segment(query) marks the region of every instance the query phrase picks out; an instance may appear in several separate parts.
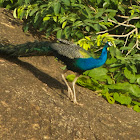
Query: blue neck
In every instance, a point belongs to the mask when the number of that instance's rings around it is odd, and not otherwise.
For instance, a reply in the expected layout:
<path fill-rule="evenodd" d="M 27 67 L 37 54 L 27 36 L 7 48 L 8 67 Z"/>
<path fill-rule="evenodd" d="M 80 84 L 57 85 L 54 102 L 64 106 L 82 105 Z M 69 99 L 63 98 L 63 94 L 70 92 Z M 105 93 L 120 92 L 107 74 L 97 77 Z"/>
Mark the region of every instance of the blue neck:
<path fill-rule="evenodd" d="M 102 59 L 100 60 L 105 61 L 104 64 L 106 62 L 107 56 L 107 50 L 108 44 L 106 43 L 99 58 L 97 59 Z"/>
<path fill-rule="evenodd" d="M 107 59 L 107 50 L 108 44 L 106 43 L 99 58 L 96 59 L 92 57 L 88 58 L 79 58 L 76 63 L 76 64 L 80 69 L 86 71 L 84 70 L 88 70 L 102 66 L 106 61 Z"/>

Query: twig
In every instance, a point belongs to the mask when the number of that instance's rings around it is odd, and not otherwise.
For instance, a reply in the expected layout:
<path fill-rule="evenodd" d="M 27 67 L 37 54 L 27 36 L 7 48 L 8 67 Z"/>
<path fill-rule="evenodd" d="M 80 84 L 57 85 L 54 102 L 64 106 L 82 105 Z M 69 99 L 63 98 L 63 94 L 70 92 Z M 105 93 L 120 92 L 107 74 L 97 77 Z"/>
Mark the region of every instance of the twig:
<path fill-rule="evenodd" d="M 134 29 L 130 32 L 126 34 L 122 35 L 114 35 L 112 34 L 111 36 L 111 34 L 107 36 L 116 37 L 126 37 L 133 33 L 134 32 L 138 31 L 137 30 L 137 28 Z"/>
<path fill-rule="evenodd" d="M 96 13 L 97 13 L 96 9 L 90 5 L 87 6 Z"/>
<path fill-rule="evenodd" d="M 123 18 L 125 19 L 129 19 L 131 17 L 127 16 L 117 15 L 115 16 Z M 140 17 L 135 17 L 131 18 L 131 20 L 136 19 L 140 19 Z"/>
<path fill-rule="evenodd" d="M 124 24 L 124 23 L 129 21 L 131 19 L 129 19 L 122 23 L 117 22 L 117 24 L 115 21 L 108 19 L 108 21 L 109 21 L 116 24 L 128 27 L 131 27 L 136 28 L 134 25 L 130 24 Z"/>
<path fill-rule="evenodd" d="M 128 39 L 129 36 L 127 36 L 124 44 L 124 48 L 126 46 Z M 123 32 L 122 35 L 123 35 L 125 31 L 127 28 L 128 27 L 125 27 Z M 122 50 L 122 54 L 123 52 L 125 50 Z M 129 24 L 129 21 L 126 23 Z"/>
<path fill-rule="evenodd" d="M 136 47 L 139 51 L 140 50 L 139 46 L 137 45 L 139 45 L 139 41 L 137 36 L 138 34 L 138 28 L 136 31 Z"/>
<path fill-rule="evenodd" d="M 97 52 L 103 49 L 103 47 L 102 47 L 97 50 L 93 52 Z"/>
<path fill-rule="evenodd" d="M 125 21 L 121 23 L 113 21 L 114 20 L 109 19 L 107 20 L 115 24 L 117 24 L 114 28 L 107 30 L 96 33 L 96 34 L 100 34 L 108 32 L 120 26 L 130 27 L 135 28 L 133 30 L 126 34 L 118 35 L 114 35 L 112 34 L 111 36 L 111 34 L 107 36 L 122 38 L 123 38 L 127 37 L 126 38 L 124 46 L 125 47 L 127 43 L 128 39 L 131 34 L 135 32 L 136 36 L 136 42 L 134 46 L 127 52 L 126 56 L 129 56 L 127 55 L 131 53 L 130 52 L 136 47 L 139 51 L 140 50 L 139 45 L 139 41 L 137 36 L 138 34 L 138 28 L 135 26 L 131 24 L 125 24 L 125 23 L 130 21 L 132 19 L 140 19 L 140 17 L 134 17 L 130 19 L 128 19 L 130 18 L 126 16 L 122 16 L 118 15 L 118 16 L 123 18 L 127 18 L 127 20 L 125 20 Z M 123 54 L 123 49 L 122 52 Z"/>
<path fill-rule="evenodd" d="M 128 22 L 129 20 L 127 20 L 121 23 L 119 23 L 118 22 L 116 23 L 115 21 L 109 19 L 109 21 L 115 23 L 115 24 L 119 24 L 114 27 L 112 29 L 106 30 L 105 31 L 102 31 L 95 34 L 102 34 L 102 33 L 105 33 L 114 30 L 116 28 L 120 26 L 125 26 L 126 24 L 125 23 Z M 134 26 L 132 24 L 133 28 L 135 28 L 135 26 Z M 127 24 L 127 25 L 129 25 Z M 131 25 L 131 24 L 130 24 Z M 128 26 L 127 27 L 128 27 Z M 129 27 L 130 27 L 130 26 Z"/>
<path fill-rule="evenodd" d="M 127 36 L 124 44 L 124 48 L 126 46 L 128 39 L 129 36 Z M 123 49 L 122 52 L 123 54 Z"/>
<path fill-rule="evenodd" d="M 127 53 L 125 57 L 129 56 L 127 55 L 130 54 L 130 52 L 136 47 L 136 43 Z"/>
<path fill-rule="evenodd" d="M 99 32 L 95 33 L 97 34 L 101 34 L 111 31 L 120 26 L 121 25 L 117 25 L 111 29 Z"/>

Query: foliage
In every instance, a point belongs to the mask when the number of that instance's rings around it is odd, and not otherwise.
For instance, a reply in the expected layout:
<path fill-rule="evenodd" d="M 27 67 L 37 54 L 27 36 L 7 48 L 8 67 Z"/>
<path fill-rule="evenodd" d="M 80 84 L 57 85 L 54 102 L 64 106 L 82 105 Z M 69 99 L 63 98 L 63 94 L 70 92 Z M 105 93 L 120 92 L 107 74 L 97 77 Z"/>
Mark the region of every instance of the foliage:
<path fill-rule="evenodd" d="M 4 7 L 8 9 L 13 9 L 17 7 L 22 4 L 23 1 L 21 0 L 0 0 L 0 7 Z"/>
<path fill-rule="evenodd" d="M 85 37 L 85 38 L 80 39 L 77 43 L 77 44 L 86 50 L 90 49 L 93 44 L 93 42 L 92 42 L 90 37 L 86 36 Z"/>
<path fill-rule="evenodd" d="M 80 85 L 93 90 L 100 93 L 107 99 L 110 104 L 115 102 L 132 107 L 135 111 L 140 112 L 140 49 L 139 45 L 140 39 L 140 4 L 139 0 L 97 0 L 88 0 L 90 1 L 82 0 L 53 0 L 55 1 L 47 0 L 24 0 L 15 0 L 17 1 L 9 0 L 0 0 L 0 5 L 7 8 L 14 9 L 13 13 L 14 17 L 25 21 L 25 25 L 24 30 L 28 31 L 32 25 L 36 30 L 41 31 L 46 34 L 46 37 L 54 36 L 54 35 L 58 38 L 63 38 L 77 42 L 81 46 L 87 50 L 88 49 L 92 52 L 96 52 L 97 55 L 100 55 L 100 51 L 96 51 L 107 41 L 112 41 L 113 46 L 109 48 L 108 59 L 105 66 L 88 71 L 87 71 L 78 79 L 77 83 Z M 68 80 L 73 80 L 74 76 L 68 76 Z"/>

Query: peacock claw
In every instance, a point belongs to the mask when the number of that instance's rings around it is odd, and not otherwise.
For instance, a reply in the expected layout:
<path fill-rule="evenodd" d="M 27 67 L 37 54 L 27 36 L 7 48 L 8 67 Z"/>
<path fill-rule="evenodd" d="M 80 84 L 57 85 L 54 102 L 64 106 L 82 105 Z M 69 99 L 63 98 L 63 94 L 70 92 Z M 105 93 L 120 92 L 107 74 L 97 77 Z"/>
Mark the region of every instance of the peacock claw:
<path fill-rule="evenodd" d="M 74 99 L 74 95 L 71 88 L 69 86 L 68 89 L 68 94 L 69 100 L 70 98 L 72 102 L 77 105 L 83 106 L 83 104 L 78 103 L 76 99 L 75 97 Z"/>
<path fill-rule="evenodd" d="M 83 104 L 76 102 L 78 101 L 74 101 L 73 100 L 74 104 L 81 106 L 83 106 Z"/>
<path fill-rule="evenodd" d="M 78 77 L 76 77 L 72 84 L 73 88 L 72 90 L 71 88 L 66 80 L 64 76 L 64 74 L 62 74 L 62 78 L 67 86 L 68 90 L 68 96 L 74 104 L 78 105 L 83 106 L 83 104 L 78 103 L 76 97 L 75 86 L 76 80 L 77 82 Z"/>

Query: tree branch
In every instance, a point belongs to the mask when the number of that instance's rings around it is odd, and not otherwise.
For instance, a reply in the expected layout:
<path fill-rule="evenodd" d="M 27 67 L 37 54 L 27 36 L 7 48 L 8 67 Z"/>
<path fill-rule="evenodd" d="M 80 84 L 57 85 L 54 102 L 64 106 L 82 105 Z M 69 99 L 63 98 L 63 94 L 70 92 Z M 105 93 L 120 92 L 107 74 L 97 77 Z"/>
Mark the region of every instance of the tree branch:
<path fill-rule="evenodd" d="M 126 37 L 132 34 L 132 33 L 137 31 L 137 28 L 136 28 L 134 29 L 130 32 L 128 34 L 120 35 L 114 35 L 112 34 L 111 36 L 111 34 L 107 36 L 116 37 Z"/>
<path fill-rule="evenodd" d="M 129 21 L 130 19 L 125 21 L 122 23 L 117 22 L 117 23 L 114 21 L 109 19 L 107 20 L 113 23 L 117 24 L 121 26 L 122 25 L 123 26 L 136 28 L 134 25 L 130 24 L 123 24 Z"/>
<path fill-rule="evenodd" d="M 117 24 L 119 25 L 117 25 L 111 29 L 103 31 L 96 33 L 97 34 L 101 34 L 111 31 L 120 26 L 131 27 L 135 28 L 135 26 L 130 24 L 124 24 L 130 20 L 127 20 L 121 23 L 117 22 L 117 23 L 114 21 L 109 19 L 107 20 L 113 23 Z"/>
<path fill-rule="evenodd" d="M 128 56 L 135 47 L 139 50 L 140 50 L 139 45 L 139 41 L 137 36 L 138 34 L 138 28 L 135 26 L 131 24 L 124 24 L 127 23 L 131 20 L 134 19 L 140 19 L 140 17 L 136 17 L 130 18 L 127 16 L 116 15 L 119 17 L 127 19 L 128 20 L 126 20 L 123 22 L 122 23 L 116 22 L 110 19 L 108 19 L 108 21 L 113 23 L 118 25 L 116 25 L 116 26 L 111 29 L 103 31 L 96 33 L 97 34 L 102 34 L 110 31 L 115 29 L 116 28 L 120 26 L 128 27 L 132 27 L 133 29 L 133 30 L 126 34 L 118 35 L 109 34 L 108 36 L 120 38 L 125 38 L 126 37 L 125 43 L 124 44 L 124 48 L 126 46 L 129 36 L 135 32 L 136 36 L 136 42 L 132 48 L 127 52 L 126 56 Z M 123 51 L 122 52 L 123 54 Z"/>
<path fill-rule="evenodd" d="M 130 18 L 131 20 L 136 19 L 140 19 L 140 17 L 135 17 L 131 18 L 128 16 L 116 15 L 116 16 L 121 18 L 128 19 Z"/>

